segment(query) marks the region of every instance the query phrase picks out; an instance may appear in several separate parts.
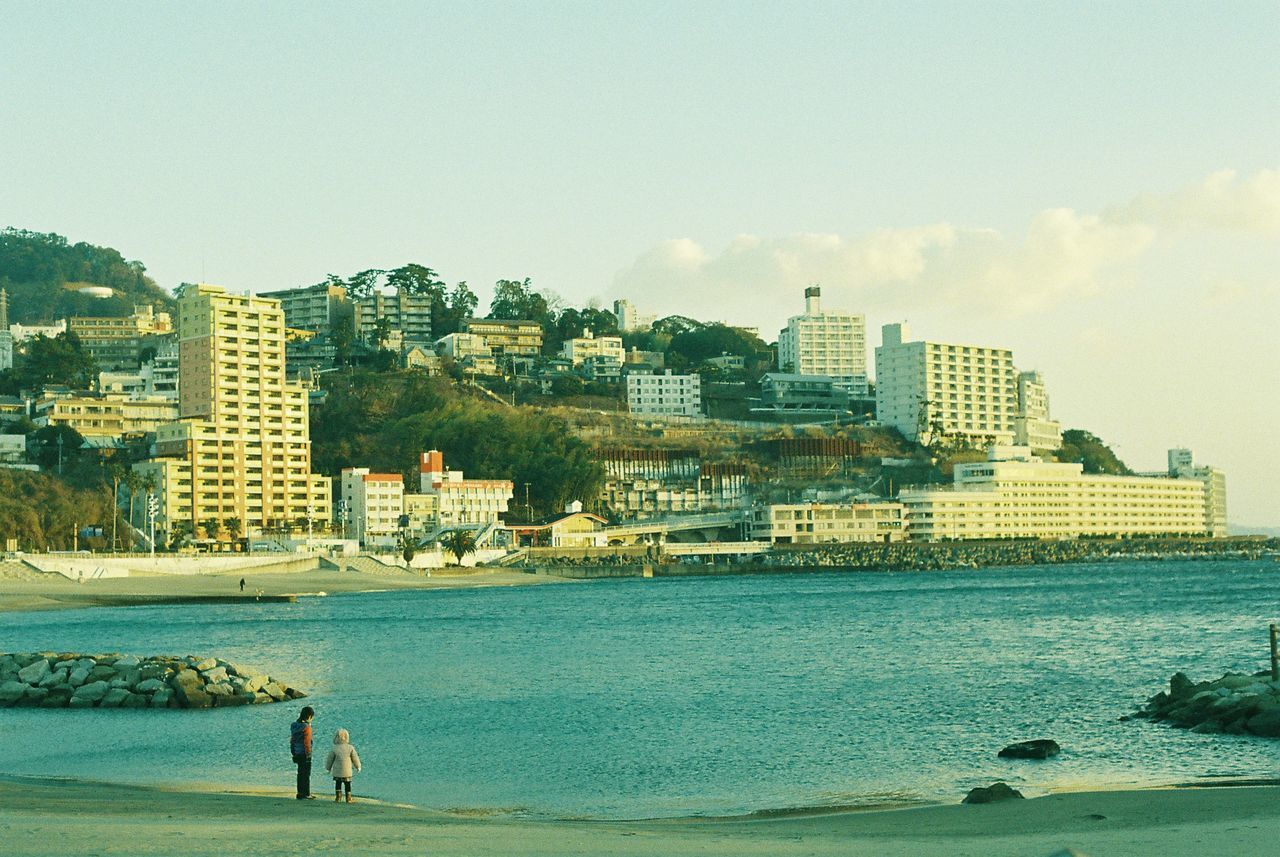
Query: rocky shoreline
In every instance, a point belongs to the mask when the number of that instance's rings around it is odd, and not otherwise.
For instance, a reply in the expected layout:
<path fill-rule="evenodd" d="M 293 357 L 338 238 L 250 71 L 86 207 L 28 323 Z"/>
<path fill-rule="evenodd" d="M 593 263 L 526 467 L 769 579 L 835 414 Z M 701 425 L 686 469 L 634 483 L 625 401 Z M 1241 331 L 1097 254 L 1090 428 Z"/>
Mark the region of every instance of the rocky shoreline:
<path fill-rule="evenodd" d="M 0 653 L 0 707 L 171 709 L 205 708 L 280 702 L 305 697 L 305 693 L 267 675 L 217 658 L 189 656 L 156 656 L 141 658 L 127 654 L 35 653 Z"/>
<path fill-rule="evenodd" d="M 1169 690 L 1154 695 L 1133 714 L 1123 716 L 1121 720 L 1146 718 L 1198 733 L 1219 733 L 1280 738 L 1280 681 L 1273 681 L 1268 670 L 1251 675 L 1230 672 L 1215 681 L 1192 682 L 1182 671 L 1171 677 Z"/>

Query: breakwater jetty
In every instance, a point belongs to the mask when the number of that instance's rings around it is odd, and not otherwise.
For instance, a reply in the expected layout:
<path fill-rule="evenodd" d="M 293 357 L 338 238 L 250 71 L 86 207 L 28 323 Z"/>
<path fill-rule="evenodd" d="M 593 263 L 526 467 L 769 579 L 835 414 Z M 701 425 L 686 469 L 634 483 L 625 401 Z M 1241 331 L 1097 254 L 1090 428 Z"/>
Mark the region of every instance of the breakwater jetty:
<path fill-rule="evenodd" d="M 305 693 L 267 675 L 217 658 L 189 656 L 157 656 L 142 658 L 130 655 L 111 654 L 51 653 L 0 653 L 0 707 L 176 709 L 220 707 L 278 702 L 305 697 Z"/>
<path fill-rule="evenodd" d="M 1252 675 L 1228 673 L 1213 681 L 1192 682 L 1183 672 L 1176 673 L 1170 680 L 1169 689 L 1153 696 L 1133 714 L 1124 716 L 1122 720 L 1145 718 L 1199 733 L 1247 734 L 1280 739 L 1280 681 L 1274 680 L 1269 670 Z"/>
<path fill-rule="evenodd" d="M 526 571 L 576 579 L 691 576 L 737 574 L 787 574 L 822 570 L 881 571 L 926 571 L 975 568 L 1144 560 L 1186 560 L 1209 561 L 1280 559 L 1280 539 L 1240 538 L 1218 539 L 1154 539 L 1097 539 L 914 543 L 852 543 L 775 547 L 767 552 L 740 556 L 716 556 L 705 561 L 677 561 L 669 557 L 644 558 L 620 553 L 612 556 L 604 548 L 561 555 L 540 555 L 523 567 Z"/>

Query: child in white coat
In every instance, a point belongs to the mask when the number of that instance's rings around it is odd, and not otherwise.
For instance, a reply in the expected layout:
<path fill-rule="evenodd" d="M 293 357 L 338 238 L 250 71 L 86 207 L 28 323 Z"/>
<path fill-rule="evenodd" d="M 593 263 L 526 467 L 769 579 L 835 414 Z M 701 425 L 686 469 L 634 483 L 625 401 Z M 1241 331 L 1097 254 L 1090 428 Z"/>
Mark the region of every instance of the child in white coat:
<path fill-rule="evenodd" d="M 349 732 L 345 729 L 338 729 L 333 740 L 333 746 L 326 758 L 325 769 L 330 772 L 335 782 L 335 802 L 341 802 L 344 789 L 347 804 L 352 802 L 351 781 L 353 775 L 361 770 L 361 762 L 356 750 L 349 740 Z"/>

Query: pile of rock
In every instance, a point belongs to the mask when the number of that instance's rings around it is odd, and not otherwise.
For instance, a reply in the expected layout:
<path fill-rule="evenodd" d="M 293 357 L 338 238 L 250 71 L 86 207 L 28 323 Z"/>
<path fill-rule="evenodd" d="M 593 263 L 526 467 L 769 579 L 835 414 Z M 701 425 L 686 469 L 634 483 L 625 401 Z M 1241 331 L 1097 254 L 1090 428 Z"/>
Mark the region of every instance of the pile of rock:
<path fill-rule="evenodd" d="M 1171 678 L 1169 690 L 1161 692 L 1152 697 L 1134 714 L 1125 716 L 1120 719 L 1149 718 L 1200 733 L 1249 734 L 1280 739 L 1280 683 L 1271 681 L 1270 673 L 1266 671 L 1252 675 L 1229 673 L 1216 680 L 1194 683 L 1183 673 L 1177 673 Z"/>
<path fill-rule="evenodd" d="M 144 658 L 128 655 L 89 655 L 73 653 L 0 653 L 0 707 L 96 708 L 203 708 L 278 702 L 305 697 L 304 693 L 263 674 L 214 658 L 160 656 Z"/>

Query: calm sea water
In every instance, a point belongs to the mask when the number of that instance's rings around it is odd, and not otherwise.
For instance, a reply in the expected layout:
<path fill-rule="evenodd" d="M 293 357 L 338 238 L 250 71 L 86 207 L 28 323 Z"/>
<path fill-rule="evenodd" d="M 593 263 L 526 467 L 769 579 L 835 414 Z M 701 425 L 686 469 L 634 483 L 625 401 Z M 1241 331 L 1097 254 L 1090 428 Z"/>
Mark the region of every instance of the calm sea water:
<path fill-rule="evenodd" d="M 1280 615 L 1280 563 L 1137 562 L 973 571 L 605 581 L 539 587 L 376 594 L 312 599 L 293 605 L 113 609 L 0 615 L 0 650 L 74 650 L 217 655 L 260 667 L 312 692 L 320 750 L 338 726 L 349 729 L 368 769 L 357 780 L 356 792 L 430 807 L 561 816 L 646 817 L 919 799 L 955 799 L 970 787 L 1000 778 L 1031 790 L 1094 784 L 1146 784 L 1208 777 L 1275 775 L 1280 743 L 1245 737 L 1209 736 L 1116 718 L 1162 687 L 1179 668 L 1197 679 L 1266 667 L 1268 622 Z M 0 772 L 146 782 L 290 786 L 292 772 L 285 741 L 296 704 L 203 711 L 88 711 L 0 710 L 6 741 Z M 1065 752 L 1050 762 L 1006 762 L 995 757 L 1005 742 L 1037 737 L 1058 739 Z M 315 788 L 329 788 L 317 765 Z"/>

